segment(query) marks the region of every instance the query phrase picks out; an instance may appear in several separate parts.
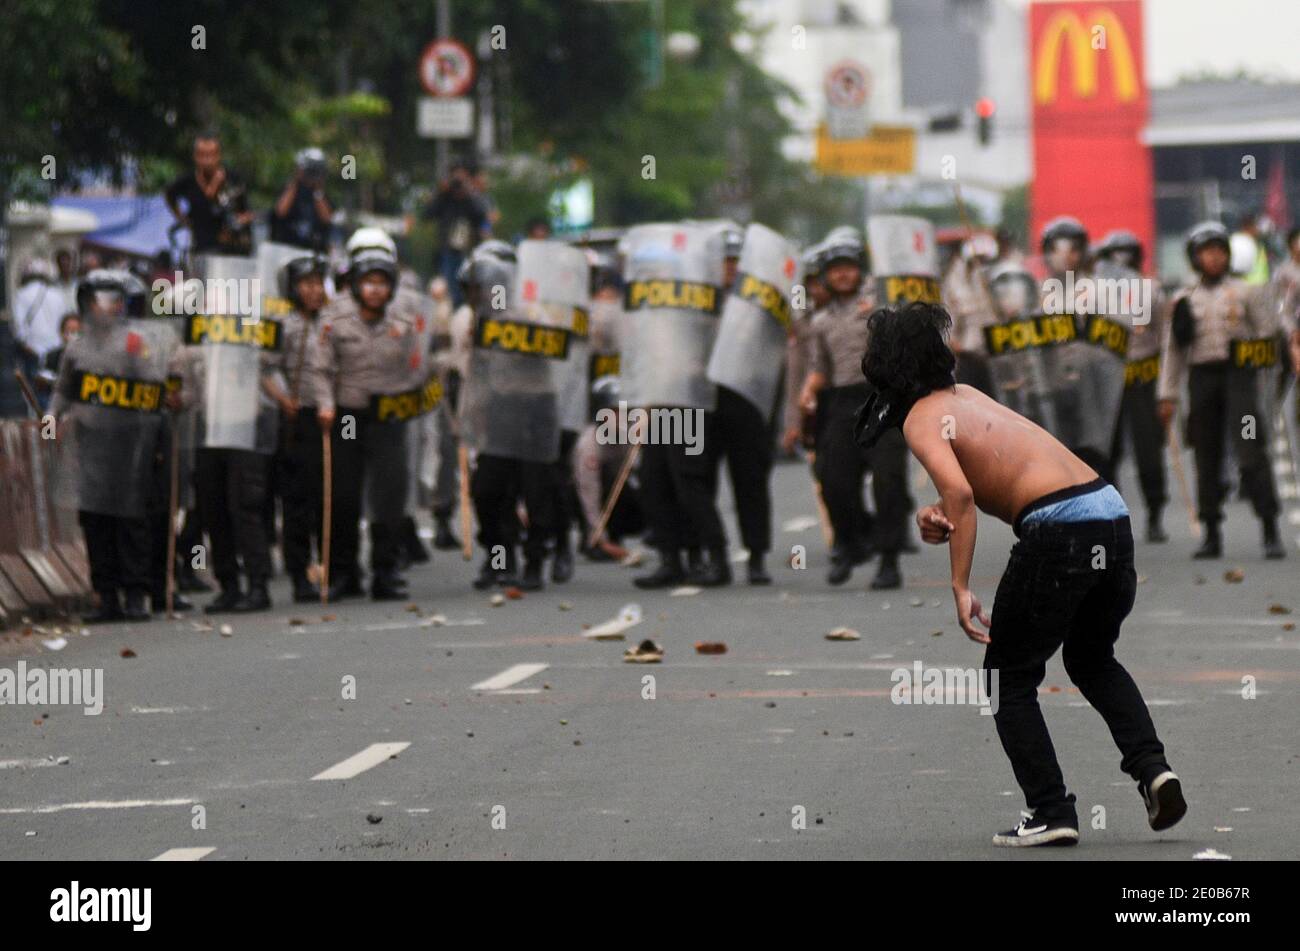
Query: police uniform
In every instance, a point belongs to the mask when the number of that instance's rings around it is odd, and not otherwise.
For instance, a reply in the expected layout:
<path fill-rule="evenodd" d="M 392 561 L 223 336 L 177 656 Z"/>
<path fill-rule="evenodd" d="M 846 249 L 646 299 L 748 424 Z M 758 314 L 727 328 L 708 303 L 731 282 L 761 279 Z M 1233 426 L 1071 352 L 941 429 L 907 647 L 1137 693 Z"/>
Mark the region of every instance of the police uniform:
<path fill-rule="evenodd" d="M 943 303 L 953 319 L 951 338 L 956 344 L 957 363 L 956 374 L 957 382 L 973 386 L 986 394 L 992 394 L 993 390 L 983 329 L 996 322 L 994 310 L 979 262 L 958 256 L 954 260 L 942 284 Z"/>
<path fill-rule="evenodd" d="M 1158 291 L 1153 293 L 1149 321 L 1144 324 L 1127 319 L 1129 333 L 1124 392 L 1111 457 L 1111 473 L 1117 478 L 1126 437 L 1131 442 L 1148 519 L 1147 541 L 1164 542 L 1167 538 L 1161 523 L 1161 514 L 1168 501 L 1166 468 L 1164 455 L 1165 435 L 1158 413 L 1157 389 L 1160 371 L 1160 358 L 1167 327 L 1165 303 Z M 1142 278 L 1135 270 L 1124 274 L 1116 272 L 1113 276 Z"/>
<path fill-rule="evenodd" d="M 362 317 L 361 308 L 352 296 L 339 296 L 321 316 L 319 361 L 312 389 L 319 409 L 336 411 L 331 440 L 333 463 L 332 537 L 330 557 L 331 597 L 360 594 L 359 532 L 364 490 L 368 496 L 371 550 L 372 596 L 380 598 L 396 597 L 403 584 L 398 574 L 401 523 L 404 518 L 409 476 L 407 451 L 399 423 L 384 420 L 375 408 L 379 398 L 407 390 L 413 365 L 421 361 L 420 336 L 412 319 L 391 301 L 379 319 L 369 322 Z"/>
<path fill-rule="evenodd" d="M 836 298 L 815 313 L 812 322 L 811 370 L 823 376 L 828 385 L 818 393 L 815 469 L 834 533 L 833 561 L 854 564 L 868 557 L 873 546 L 882 554 L 880 587 L 888 586 L 887 566 L 897 571 L 897 555 L 902 551 L 906 536 L 906 521 L 911 502 L 906 482 L 906 444 L 899 429 L 890 429 L 871 450 L 863 450 L 854 439 L 855 414 L 872 392 L 862 376 L 861 362 L 868 343 L 867 320 L 875 305 L 872 285 L 867 281 L 856 296 Z M 868 471 L 872 472 L 873 496 L 876 508 L 874 526 L 868 521 L 862 499 L 863 482 Z"/>
<path fill-rule="evenodd" d="M 1279 506 L 1268 448 L 1272 420 L 1262 418 L 1254 389 L 1234 364 L 1241 352 L 1238 342 L 1275 337 L 1278 322 L 1267 304 L 1266 288 L 1251 287 L 1237 277 L 1225 276 L 1213 283 L 1202 280 L 1176 294 L 1171 302 L 1171 321 L 1177 321 L 1180 308 L 1191 316 L 1191 342 L 1182 345 L 1171 327 L 1163 351 L 1159 387 L 1160 400 L 1177 401 L 1185 378 L 1188 390 L 1188 431 L 1196 462 L 1198 518 L 1206 525 L 1204 556 L 1218 556 L 1224 495 L 1223 466 L 1229 438 L 1240 469 L 1241 487 L 1265 529 L 1266 542 L 1275 541 Z M 1253 438 L 1247 438 L 1245 417 L 1255 420 Z"/>
<path fill-rule="evenodd" d="M 282 518 L 281 541 L 284 566 L 293 586 L 296 600 L 308 600 L 319 595 L 307 577 L 308 566 L 312 563 L 314 547 L 318 550 L 322 536 L 323 502 L 322 442 L 317 414 L 316 397 L 309 380 L 313 367 L 319 363 L 321 340 L 319 315 L 296 308 L 282 321 L 284 342 L 278 366 L 287 395 L 299 404 L 295 417 L 282 419 L 281 436 L 276 459 L 276 489 L 279 497 Z"/>

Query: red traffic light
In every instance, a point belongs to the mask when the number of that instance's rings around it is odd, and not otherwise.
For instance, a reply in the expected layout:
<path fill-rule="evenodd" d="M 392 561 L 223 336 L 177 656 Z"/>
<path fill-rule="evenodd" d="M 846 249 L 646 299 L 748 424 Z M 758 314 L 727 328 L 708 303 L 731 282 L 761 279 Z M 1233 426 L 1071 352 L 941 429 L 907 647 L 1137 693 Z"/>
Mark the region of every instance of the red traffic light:
<path fill-rule="evenodd" d="M 976 102 L 975 108 L 977 116 L 981 119 L 988 119 L 992 117 L 996 111 L 996 104 L 991 98 L 983 97 Z"/>

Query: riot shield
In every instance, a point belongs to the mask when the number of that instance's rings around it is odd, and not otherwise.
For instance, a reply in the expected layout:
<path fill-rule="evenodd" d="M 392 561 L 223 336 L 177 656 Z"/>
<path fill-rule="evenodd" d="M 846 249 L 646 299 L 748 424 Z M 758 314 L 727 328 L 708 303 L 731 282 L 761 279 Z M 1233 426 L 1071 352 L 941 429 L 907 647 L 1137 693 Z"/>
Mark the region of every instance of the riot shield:
<path fill-rule="evenodd" d="M 280 322 L 262 318 L 258 261 L 250 258 L 208 255 L 198 258 L 204 285 L 202 312 L 188 317 L 185 342 L 193 350 L 199 427 L 198 446 L 205 448 L 231 448 L 269 453 L 275 449 L 274 413 L 268 414 L 260 384 L 262 351 L 280 349 Z"/>
<path fill-rule="evenodd" d="M 68 505 L 74 497 L 77 510 L 128 518 L 145 517 L 155 487 L 154 472 L 164 421 L 164 399 L 167 390 L 168 366 L 175 340 L 169 329 L 157 321 L 126 320 L 102 330 L 90 326 L 64 357 L 68 364 L 61 385 L 70 403 L 59 438 L 67 441 L 60 458 L 66 465 L 54 485 L 57 504 Z"/>
<path fill-rule="evenodd" d="M 881 303 L 891 306 L 917 301 L 935 304 L 941 303 L 938 260 L 933 224 L 925 219 L 906 216 L 880 215 L 869 218 L 867 229 L 872 271 Z"/>
<path fill-rule="evenodd" d="M 1124 379 L 1124 363 L 1106 350 L 1102 323 L 1088 325 L 1100 338 L 1091 344 L 1081 334 L 1073 314 L 1038 314 L 1002 322 L 985 327 L 985 338 L 996 395 L 999 401 L 1046 429 L 1061 442 L 1091 463 L 1103 463 L 1110 455 Z"/>
<path fill-rule="evenodd" d="M 515 263 L 483 257 L 474 262 L 476 280 L 481 290 L 477 311 L 467 379 L 463 383 L 459 412 L 462 434 L 467 445 L 484 454 L 535 462 L 553 462 L 558 458 L 561 435 L 558 393 L 571 340 L 571 327 L 526 321 L 514 306 Z M 538 309 L 533 313 L 540 319 L 548 319 L 548 312 Z"/>
<path fill-rule="evenodd" d="M 780 235 L 760 224 L 751 224 L 746 230 L 735 283 L 724 305 L 717 335 L 707 369 L 707 379 L 737 392 L 756 407 L 764 419 L 769 419 L 774 410 L 783 367 L 791 321 L 790 295 L 797 272 L 796 248 Z"/>
<path fill-rule="evenodd" d="M 713 410 L 717 391 L 706 375 L 720 312 L 723 259 L 723 232 L 718 228 L 683 223 L 640 225 L 629 230 L 623 239 L 626 250 L 622 374 L 622 388 L 629 407 L 670 406 Z"/>
<path fill-rule="evenodd" d="M 589 393 L 587 378 L 591 350 L 589 334 L 589 262 L 581 249 L 556 241 L 525 240 L 517 247 L 516 309 L 523 320 L 533 323 L 570 328 L 571 332 L 567 359 L 557 381 L 561 429 L 574 432 L 580 431 L 587 425 Z"/>

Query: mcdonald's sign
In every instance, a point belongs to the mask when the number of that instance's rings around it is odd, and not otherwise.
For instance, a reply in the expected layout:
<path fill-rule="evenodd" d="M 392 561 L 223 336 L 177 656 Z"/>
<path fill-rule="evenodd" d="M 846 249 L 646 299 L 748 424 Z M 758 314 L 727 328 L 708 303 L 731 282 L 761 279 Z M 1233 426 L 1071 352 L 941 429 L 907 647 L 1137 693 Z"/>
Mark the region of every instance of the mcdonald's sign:
<path fill-rule="evenodd" d="M 1149 96 L 1144 77 L 1143 0 L 1032 0 L 1029 21 L 1030 65 L 1028 77 L 1033 125 L 1034 175 L 1031 190 L 1031 246 L 1044 223 L 1059 214 L 1078 216 L 1095 237 L 1115 227 L 1133 230 L 1149 249 L 1154 230 L 1154 190 L 1151 155 L 1140 139 L 1149 119 Z"/>
<path fill-rule="evenodd" d="M 1038 49 L 1034 74 L 1034 99 L 1039 104 L 1053 103 L 1057 97 L 1062 51 L 1068 51 L 1072 70 L 1074 98 L 1089 99 L 1098 96 L 1100 67 L 1108 62 L 1112 72 L 1115 99 L 1120 102 L 1132 102 L 1139 97 L 1140 82 L 1129 37 L 1123 23 L 1112 9 L 1096 6 L 1082 18 L 1073 8 L 1054 11 L 1038 35 Z"/>

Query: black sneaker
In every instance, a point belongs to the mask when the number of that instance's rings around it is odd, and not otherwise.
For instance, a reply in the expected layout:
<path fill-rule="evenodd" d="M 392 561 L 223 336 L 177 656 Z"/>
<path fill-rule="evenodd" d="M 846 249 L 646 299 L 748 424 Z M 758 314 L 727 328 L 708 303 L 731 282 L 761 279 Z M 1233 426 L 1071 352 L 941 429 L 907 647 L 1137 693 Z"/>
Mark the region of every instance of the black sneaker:
<path fill-rule="evenodd" d="M 1187 805 L 1182 793 L 1180 782 L 1176 774 L 1166 768 L 1147 782 L 1139 782 L 1139 791 L 1147 808 L 1149 825 L 1153 830 L 1160 831 L 1171 827 L 1181 820 L 1187 811 Z"/>
<path fill-rule="evenodd" d="M 1022 821 L 1014 828 L 995 835 L 992 841 L 995 846 L 1006 847 L 1051 846 L 1072 846 L 1078 843 L 1078 835 L 1077 820 L 1063 818 L 1059 819 L 1040 819 L 1033 813 L 1022 811 Z"/>
<path fill-rule="evenodd" d="M 903 583 L 899 568 L 896 554 L 888 553 L 882 554 L 877 572 L 870 584 L 871 590 L 891 590 L 901 588 Z"/>

